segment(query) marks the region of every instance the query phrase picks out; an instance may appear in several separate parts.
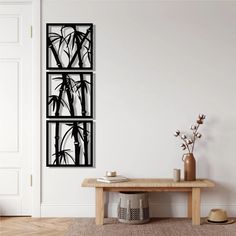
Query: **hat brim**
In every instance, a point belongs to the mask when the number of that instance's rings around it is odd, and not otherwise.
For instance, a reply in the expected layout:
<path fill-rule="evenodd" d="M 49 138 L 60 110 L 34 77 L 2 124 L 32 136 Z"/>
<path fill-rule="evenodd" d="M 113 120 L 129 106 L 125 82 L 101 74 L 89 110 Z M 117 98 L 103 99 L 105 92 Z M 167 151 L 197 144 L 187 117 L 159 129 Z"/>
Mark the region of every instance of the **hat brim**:
<path fill-rule="evenodd" d="M 224 225 L 231 224 L 235 222 L 233 219 L 229 219 L 225 222 L 214 222 L 207 219 L 209 218 L 206 218 L 205 221 L 206 223 L 214 225 Z"/>

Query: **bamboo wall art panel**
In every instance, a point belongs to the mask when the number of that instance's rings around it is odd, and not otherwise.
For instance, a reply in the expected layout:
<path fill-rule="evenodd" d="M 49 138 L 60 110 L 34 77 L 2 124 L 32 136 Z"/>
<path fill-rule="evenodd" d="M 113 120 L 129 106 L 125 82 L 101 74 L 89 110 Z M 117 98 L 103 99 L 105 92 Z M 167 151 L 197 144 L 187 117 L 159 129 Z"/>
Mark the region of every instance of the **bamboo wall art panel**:
<path fill-rule="evenodd" d="M 47 166 L 62 167 L 64 166 L 69 167 L 73 167 L 77 166 L 82 167 L 86 167 L 93 166 L 93 121 L 88 121 L 68 120 L 59 121 L 51 120 L 47 122 Z"/>
<path fill-rule="evenodd" d="M 89 23 L 48 23 L 46 26 L 46 116 L 46 167 L 94 167 L 93 144 L 94 94 L 93 57 L 93 24 Z"/>
<path fill-rule="evenodd" d="M 89 23 L 67 23 L 65 24 L 47 24 L 47 30 L 46 34 L 47 38 L 47 56 L 46 63 L 47 69 L 52 69 L 81 70 L 93 70 L 93 24 Z"/>
<path fill-rule="evenodd" d="M 47 75 L 47 118 L 93 118 L 93 72 L 48 72 Z"/>

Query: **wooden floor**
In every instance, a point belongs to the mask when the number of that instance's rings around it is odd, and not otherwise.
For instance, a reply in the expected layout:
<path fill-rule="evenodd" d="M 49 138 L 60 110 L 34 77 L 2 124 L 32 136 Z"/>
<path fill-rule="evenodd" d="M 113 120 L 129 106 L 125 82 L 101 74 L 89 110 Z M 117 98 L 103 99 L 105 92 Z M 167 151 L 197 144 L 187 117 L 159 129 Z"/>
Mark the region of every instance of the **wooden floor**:
<path fill-rule="evenodd" d="M 0 236 L 65 236 L 68 231 L 69 226 L 73 223 L 74 219 L 72 218 L 42 218 L 20 217 L 0 217 Z"/>

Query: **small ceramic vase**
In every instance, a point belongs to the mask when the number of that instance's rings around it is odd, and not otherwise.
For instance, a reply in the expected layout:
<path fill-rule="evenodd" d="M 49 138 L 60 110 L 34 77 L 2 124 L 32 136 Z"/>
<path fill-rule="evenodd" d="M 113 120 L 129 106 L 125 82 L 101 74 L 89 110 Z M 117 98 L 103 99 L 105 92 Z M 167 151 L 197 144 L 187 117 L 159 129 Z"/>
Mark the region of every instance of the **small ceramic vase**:
<path fill-rule="evenodd" d="M 180 175 L 180 169 L 174 169 L 173 172 L 173 178 L 174 182 L 180 182 L 180 177 L 181 173 Z"/>

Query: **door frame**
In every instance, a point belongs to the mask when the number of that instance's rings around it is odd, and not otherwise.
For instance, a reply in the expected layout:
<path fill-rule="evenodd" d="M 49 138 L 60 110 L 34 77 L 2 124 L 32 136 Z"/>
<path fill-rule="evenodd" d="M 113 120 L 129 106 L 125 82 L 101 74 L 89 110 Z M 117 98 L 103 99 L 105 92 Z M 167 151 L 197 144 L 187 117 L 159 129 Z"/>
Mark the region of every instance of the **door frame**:
<path fill-rule="evenodd" d="M 32 4 L 32 28 L 33 26 L 32 35 L 33 33 L 32 42 L 32 57 L 33 61 L 32 66 L 33 64 L 32 73 L 32 90 L 33 94 L 32 107 L 33 114 L 32 115 L 32 136 L 33 140 L 32 149 L 32 213 L 32 217 L 40 217 L 41 215 L 41 155 L 42 151 L 41 138 L 41 18 L 42 20 L 41 14 L 42 0 L 29 0 Z"/>
<path fill-rule="evenodd" d="M 42 154 L 41 147 L 41 18 L 42 20 L 41 14 L 42 0 L 11 0 L 13 1 L 5 0 L 0 0 L 0 5 L 3 4 L 11 5 L 16 4 L 31 4 L 32 14 L 32 61 L 32 113 L 33 111 L 32 118 L 32 163 L 31 169 L 32 173 L 32 200 L 31 213 L 32 217 L 41 217 L 41 152 Z"/>

